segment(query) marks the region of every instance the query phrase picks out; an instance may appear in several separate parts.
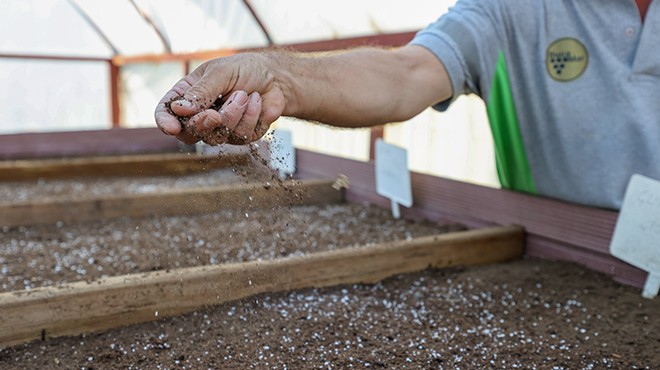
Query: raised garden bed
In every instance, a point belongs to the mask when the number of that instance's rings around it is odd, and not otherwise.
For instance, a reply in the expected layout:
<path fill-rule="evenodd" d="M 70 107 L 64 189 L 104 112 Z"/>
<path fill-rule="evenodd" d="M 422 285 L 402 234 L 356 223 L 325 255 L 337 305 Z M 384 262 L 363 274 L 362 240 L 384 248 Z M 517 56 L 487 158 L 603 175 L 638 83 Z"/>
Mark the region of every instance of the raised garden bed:
<path fill-rule="evenodd" d="M 505 265 L 492 263 L 518 258 L 522 252 L 522 229 L 513 227 L 466 231 L 457 226 L 391 219 L 386 211 L 362 204 L 337 204 L 342 198 L 329 181 L 316 181 L 269 187 L 243 181 L 236 187 L 222 185 L 213 188 L 214 199 L 187 192 L 179 198 L 162 188 L 150 195 L 168 195 L 148 201 L 125 201 L 133 195 L 90 197 L 97 207 L 88 221 L 59 212 L 50 198 L 39 202 L 50 205 L 34 213 L 55 215 L 23 226 L 18 222 L 3 228 L 0 259 L 4 294 L 0 293 L 0 336 L 3 344 L 38 341 L 0 350 L 0 368 L 116 368 L 477 368 L 587 368 L 656 367 L 660 362 L 654 350 L 660 341 L 656 302 L 643 300 L 635 289 L 619 286 L 607 278 L 569 264 L 525 261 Z M 159 321 L 80 336 L 84 333 L 156 319 Z M 466 266 L 476 263 L 488 266 L 421 271 L 428 267 Z M 180 199 L 177 207 L 162 206 L 169 199 Z M 300 205 L 313 198 L 317 205 Z M 181 207 L 186 198 L 194 207 Z M 82 214 L 83 206 L 70 215 Z M 65 334 L 76 337 L 52 339 Z M 210 202 L 223 205 L 205 208 Z"/>

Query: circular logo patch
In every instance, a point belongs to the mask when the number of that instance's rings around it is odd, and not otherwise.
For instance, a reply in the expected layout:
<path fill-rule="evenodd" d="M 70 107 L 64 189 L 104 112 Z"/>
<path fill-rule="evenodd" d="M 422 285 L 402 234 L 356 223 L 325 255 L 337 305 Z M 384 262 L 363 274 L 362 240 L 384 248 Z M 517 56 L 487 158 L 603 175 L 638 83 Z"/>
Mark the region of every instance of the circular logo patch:
<path fill-rule="evenodd" d="M 546 63 L 548 72 L 551 77 L 558 81 L 570 81 L 576 79 L 586 70 L 588 63 L 588 52 L 584 45 L 576 39 L 572 38 L 563 38 L 555 41 L 548 47 L 546 55 Z"/>

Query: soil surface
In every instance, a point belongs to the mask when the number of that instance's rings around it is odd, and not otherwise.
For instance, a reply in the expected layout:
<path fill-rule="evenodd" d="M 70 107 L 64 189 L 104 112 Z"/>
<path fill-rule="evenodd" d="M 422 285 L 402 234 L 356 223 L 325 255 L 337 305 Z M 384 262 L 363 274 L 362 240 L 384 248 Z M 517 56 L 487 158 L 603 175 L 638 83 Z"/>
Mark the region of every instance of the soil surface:
<path fill-rule="evenodd" d="M 660 301 L 641 299 L 638 289 L 620 286 L 607 277 L 572 264 L 542 261 L 518 261 L 512 263 L 460 269 L 432 270 L 393 277 L 375 285 L 357 285 L 260 295 L 186 315 L 90 335 L 49 340 L 0 350 L 0 369 L 391 369 L 660 369 L 660 321 L 657 317 Z"/>
<path fill-rule="evenodd" d="M 319 206 L 280 207 L 276 209 L 249 209 L 190 216 L 147 217 L 92 221 L 71 225 L 62 224 L 13 227 L 4 227 L 0 236 L 0 291 L 19 290 L 81 280 L 90 281 L 101 277 L 174 268 L 275 258 L 418 237 L 464 229 L 459 225 L 438 225 L 428 222 L 416 222 L 393 218 L 389 211 L 364 204 L 335 204 Z"/>
<path fill-rule="evenodd" d="M 66 179 L 41 179 L 33 181 L 13 181 L 0 183 L 0 203 L 14 203 L 32 201 L 60 199 L 73 196 L 79 199 L 87 199 L 115 194 L 151 193 L 171 189 L 180 189 L 221 185 L 258 180 L 252 172 L 248 181 L 245 176 L 246 170 L 240 167 L 232 169 L 219 169 L 181 176 L 148 176 L 114 177 L 85 177 Z M 261 178 L 266 179 L 266 175 L 263 172 Z"/>

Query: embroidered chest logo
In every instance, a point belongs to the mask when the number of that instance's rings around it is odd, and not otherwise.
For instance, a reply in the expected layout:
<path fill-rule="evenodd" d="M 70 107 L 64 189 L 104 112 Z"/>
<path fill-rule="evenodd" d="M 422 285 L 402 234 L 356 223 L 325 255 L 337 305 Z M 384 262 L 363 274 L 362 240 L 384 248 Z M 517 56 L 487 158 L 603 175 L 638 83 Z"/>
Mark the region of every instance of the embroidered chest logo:
<path fill-rule="evenodd" d="M 577 79 L 587 68 L 589 59 L 587 50 L 581 42 L 573 38 L 563 38 L 555 41 L 548 47 L 546 54 L 546 64 L 549 75 L 555 80 L 565 82 Z"/>

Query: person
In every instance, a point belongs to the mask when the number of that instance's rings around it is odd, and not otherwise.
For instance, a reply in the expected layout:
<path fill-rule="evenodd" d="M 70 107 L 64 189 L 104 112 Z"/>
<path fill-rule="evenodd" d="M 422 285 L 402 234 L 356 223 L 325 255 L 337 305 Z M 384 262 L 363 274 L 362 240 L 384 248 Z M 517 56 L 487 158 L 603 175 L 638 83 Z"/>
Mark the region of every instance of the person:
<path fill-rule="evenodd" d="M 188 143 L 204 140 L 212 144 L 227 142 L 239 144 L 258 140 L 279 116 L 286 115 L 344 127 L 364 127 L 407 120 L 430 106 L 442 111 L 461 94 L 475 93 L 485 101 L 495 144 L 498 175 L 503 187 L 578 203 L 614 209 L 620 208 L 627 181 L 635 172 L 660 180 L 660 3 L 647 0 L 628 1 L 608 0 L 593 2 L 574 0 L 459 0 L 447 13 L 417 34 L 409 44 L 395 50 L 364 48 L 317 57 L 283 51 L 239 54 L 206 62 L 180 81 L 163 97 L 155 112 L 156 124 L 166 133 Z M 209 109 L 219 96 L 228 96 L 220 109 Z"/>

